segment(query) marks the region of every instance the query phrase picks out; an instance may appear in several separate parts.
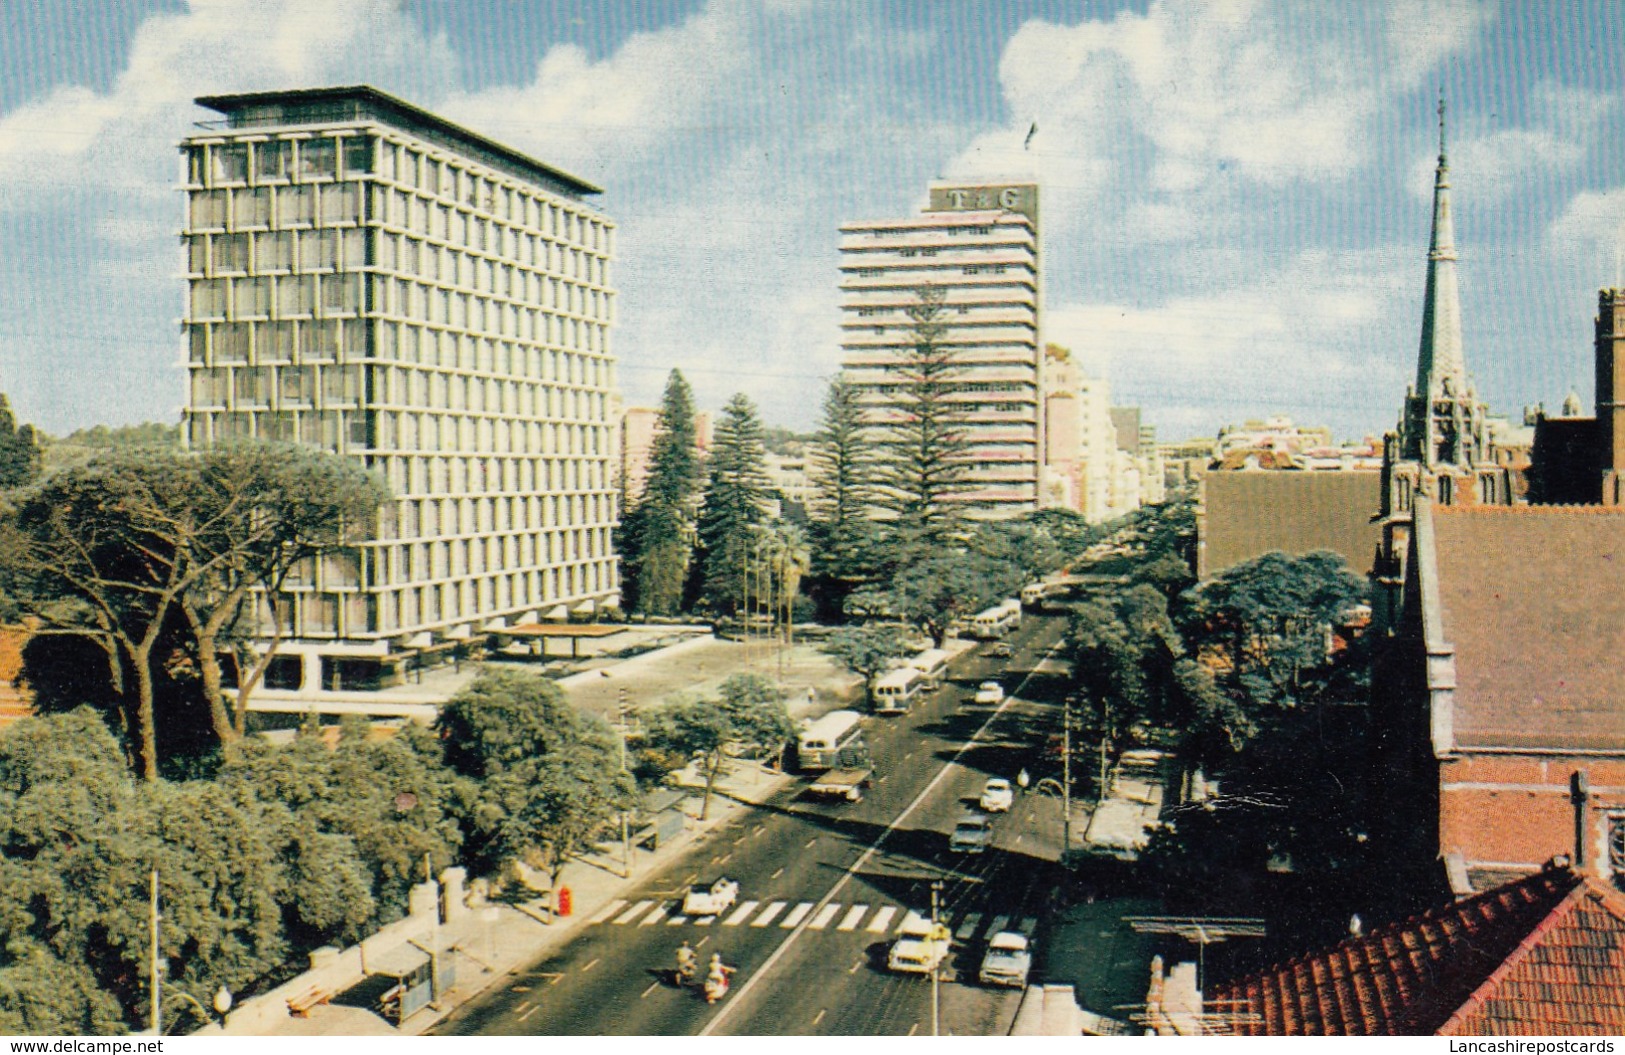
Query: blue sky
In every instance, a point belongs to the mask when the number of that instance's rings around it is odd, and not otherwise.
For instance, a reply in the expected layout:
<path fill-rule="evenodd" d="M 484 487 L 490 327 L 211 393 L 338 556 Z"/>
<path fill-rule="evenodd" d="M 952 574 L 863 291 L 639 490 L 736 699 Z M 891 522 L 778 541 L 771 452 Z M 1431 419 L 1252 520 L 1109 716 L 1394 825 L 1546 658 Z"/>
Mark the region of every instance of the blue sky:
<path fill-rule="evenodd" d="M 1416 363 L 1439 90 L 1446 92 L 1468 364 L 1493 411 L 1516 416 L 1525 404 L 1591 394 L 1591 327 L 1597 288 L 1615 283 L 1625 227 L 1625 96 L 1616 2 L 1158 0 L 1123 3 L 809 0 L 553 0 L 22 0 L 0 4 L 0 380 L 21 417 L 58 433 L 86 424 L 176 419 L 183 398 L 177 142 L 204 113 L 190 100 L 207 93 L 369 82 L 606 187 L 599 204 L 620 225 L 618 375 L 630 403 L 653 402 L 670 367 L 682 367 L 708 407 L 743 389 L 772 423 L 810 427 L 827 377 L 838 367 L 837 228 L 842 221 L 915 212 L 932 177 L 1031 176 L 1042 182 L 1049 339 L 1072 347 L 1170 439 L 1208 433 L 1239 418 L 1282 412 L 1352 437 L 1390 428 Z"/>

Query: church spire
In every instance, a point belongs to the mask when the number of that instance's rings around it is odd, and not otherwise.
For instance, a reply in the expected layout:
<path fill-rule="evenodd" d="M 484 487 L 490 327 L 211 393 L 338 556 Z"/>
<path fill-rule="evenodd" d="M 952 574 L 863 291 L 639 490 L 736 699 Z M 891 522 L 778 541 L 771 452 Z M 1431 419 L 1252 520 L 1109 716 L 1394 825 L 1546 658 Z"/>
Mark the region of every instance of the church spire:
<path fill-rule="evenodd" d="M 1427 280 L 1416 386 L 1416 396 L 1430 398 L 1447 395 L 1459 398 L 1465 394 L 1467 383 L 1461 328 L 1461 317 L 1456 270 L 1456 256 L 1449 190 L 1449 173 L 1446 150 L 1445 101 L 1441 94 L 1438 108 L 1440 143 L 1435 182 L 1432 232 L 1428 256 Z"/>

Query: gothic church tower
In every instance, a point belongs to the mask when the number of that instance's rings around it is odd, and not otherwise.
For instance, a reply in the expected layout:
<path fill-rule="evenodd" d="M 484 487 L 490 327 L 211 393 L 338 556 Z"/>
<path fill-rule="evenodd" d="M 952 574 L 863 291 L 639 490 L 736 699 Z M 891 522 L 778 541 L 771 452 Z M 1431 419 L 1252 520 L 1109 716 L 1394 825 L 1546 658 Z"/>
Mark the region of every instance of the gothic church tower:
<path fill-rule="evenodd" d="M 1382 509 L 1383 539 L 1373 574 L 1379 585 L 1376 618 L 1379 625 L 1394 626 L 1416 496 L 1424 495 L 1438 505 L 1513 504 L 1513 492 L 1507 468 L 1497 465 L 1483 405 L 1467 372 L 1464 354 L 1445 133 L 1445 104 L 1439 103 L 1440 145 L 1436 174 L 1421 337 L 1415 384 L 1408 388 L 1398 428 L 1385 436 Z"/>

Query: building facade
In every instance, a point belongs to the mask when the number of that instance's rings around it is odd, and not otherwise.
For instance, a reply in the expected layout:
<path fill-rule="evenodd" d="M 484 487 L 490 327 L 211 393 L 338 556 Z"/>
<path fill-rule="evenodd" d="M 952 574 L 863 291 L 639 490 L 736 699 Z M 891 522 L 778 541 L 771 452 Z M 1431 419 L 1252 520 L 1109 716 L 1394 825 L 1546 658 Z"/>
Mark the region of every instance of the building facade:
<path fill-rule="evenodd" d="M 618 598 L 618 569 L 610 538 L 617 514 L 613 475 L 612 222 L 587 200 L 600 189 L 372 88 L 354 87 L 207 97 L 197 103 L 223 115 L 183 141 L 189 394 L 184 432 L 194 448 L 245 436 L 299 442 L 351 457 L 382 475 L 392 491 L 373 538 L 302 573 L 287 587 L 284 652 L 306 656 L 303 681 L 309 689 L 319 655 L 347 655 L 353 679 L 320 667 L 321 690 L 390 677 L 365 662 L 514 623 L 593 610 Z"/>
<path fill-rule="evenodd" d="M 1044 448 L 1041 323 L 1042 273 L 1037 186 L 1029 183 L 974 185 L 944 183 L 931 185 L 927 209 L 918 217 L 848 222 L 841 227 L 841 265 L 843 370 L 859 389 L 877 433 L 906 416 L 899 368 L 915 342 L 910 308 L 919 305 L 921 288 L 934 287 L 944 291 L 942 343 L 954 352 L 955 364 L 947 383 L 959 408 L 959 424 L 970 443 L 964 487 L 952 497 L 972 517 L 993 519 L 1019 515 L 1039 508 Z"/>

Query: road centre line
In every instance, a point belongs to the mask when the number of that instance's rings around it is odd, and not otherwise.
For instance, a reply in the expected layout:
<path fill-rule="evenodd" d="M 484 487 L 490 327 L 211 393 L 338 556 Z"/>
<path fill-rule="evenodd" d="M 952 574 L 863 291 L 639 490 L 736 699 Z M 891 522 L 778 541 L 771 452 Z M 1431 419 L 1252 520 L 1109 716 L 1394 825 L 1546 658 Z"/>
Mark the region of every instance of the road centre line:
<path fill-rule="evenodd" d="M 640 995 L 640 999 L 645 998 L 658 987 L 662 984 L 658 981 L 649 984 L 651 985 Z"/>
<path fill-rule="evenodd" d="M 824 905 L 831 903 L 876 853 L 891 833 L 901 826 L 942 783 L 953 768 L 1020 694 L 1042 665 L 1042 661 L 1025 675 L 1014 691 L 999 704 L 972 736 L 962 744 L 953 757 L 945 762 L 937 774 L 900 814 L 894 818 L 824 896 L 820 902 Z M 804 923 L 791 932 L 759 968 L 732 994 L 731 998 L 697 1035 L 711 1036 L 735 1009 L 744 1002 L 744 998 L 771 970 L 810 925 Z M 1065 639 L 1063 635 L 1045 654 L 1044 661 L 1059 651 Z"/>
<path fill-rule="evenodd" d="M 827 1014 L 827 1009 L 821 1009 L 813 1021 L 812 1025 L 817 1026 Z"/>
<path fill-rule="evenodd" d="M 538 1006 L 532 1007 L 517 1018 L 517 1022 L 523 1022 L 539 1010 L 539 1004 Z"/>
<path fill-rule="evenodd" d="M 595 958 L 587 964 L 582 967 L 582 973 L 585 973 L 591 970 L 600 962 L 600 958 Z"/>
<path fill-rule="evenodd" d="M 770 876 L 770 879 L 776 879 L 780 877 L 784 872 L 784 868 L 781 867 Z"/>

